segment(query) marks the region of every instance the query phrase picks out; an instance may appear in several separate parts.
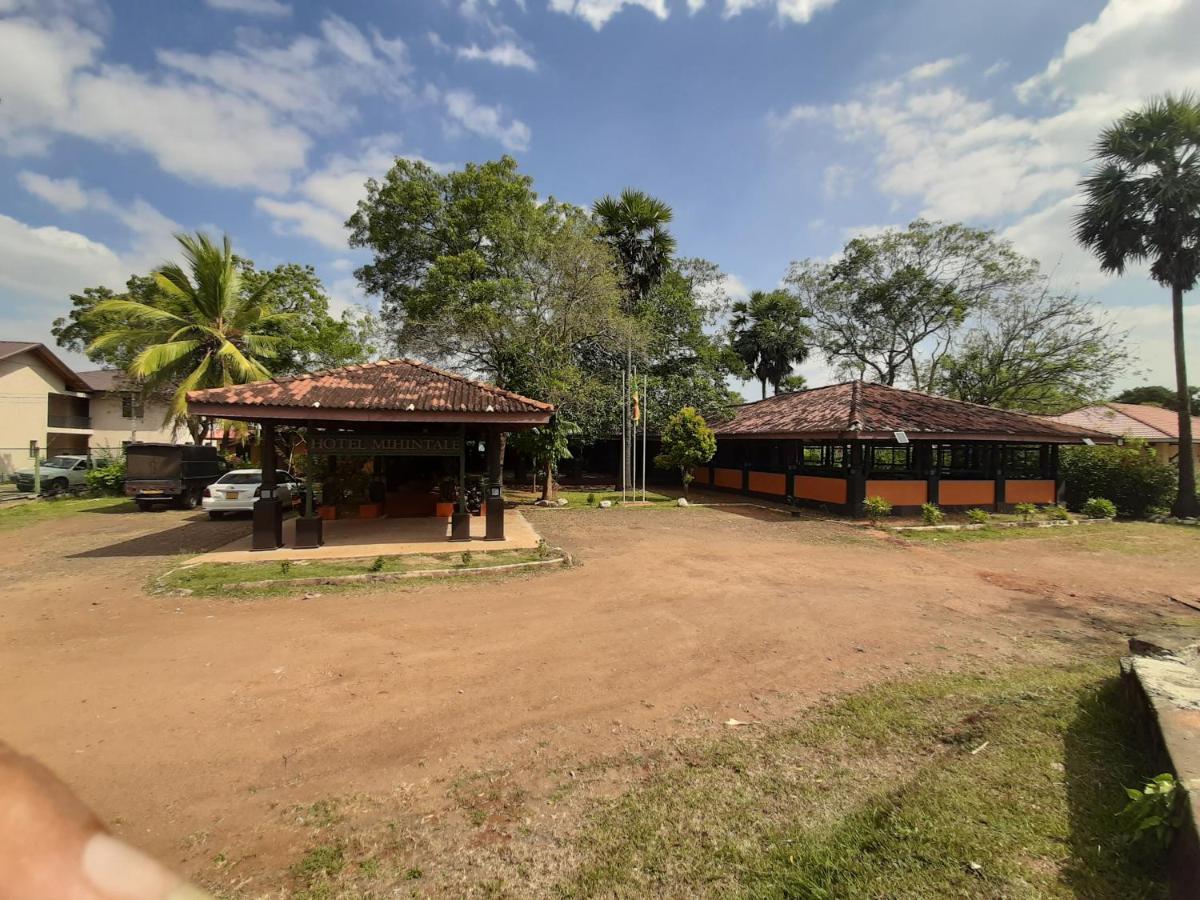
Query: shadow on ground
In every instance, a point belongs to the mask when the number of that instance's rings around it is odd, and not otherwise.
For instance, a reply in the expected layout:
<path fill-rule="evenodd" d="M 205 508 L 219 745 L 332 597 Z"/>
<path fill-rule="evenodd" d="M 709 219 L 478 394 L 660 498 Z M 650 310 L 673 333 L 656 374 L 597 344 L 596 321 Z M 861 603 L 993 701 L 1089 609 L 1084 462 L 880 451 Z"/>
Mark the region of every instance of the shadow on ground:
<path fill-rule="evenodd" d="M 204 552 L 226 544 L 250 533 L 251 525 L 250 520 L 209 520 L 205 514 L 198 514 L 183 524 L 173 527 L 68 555 L 69 559 L 162 557 L 182 553 L 195 553 Z"/>

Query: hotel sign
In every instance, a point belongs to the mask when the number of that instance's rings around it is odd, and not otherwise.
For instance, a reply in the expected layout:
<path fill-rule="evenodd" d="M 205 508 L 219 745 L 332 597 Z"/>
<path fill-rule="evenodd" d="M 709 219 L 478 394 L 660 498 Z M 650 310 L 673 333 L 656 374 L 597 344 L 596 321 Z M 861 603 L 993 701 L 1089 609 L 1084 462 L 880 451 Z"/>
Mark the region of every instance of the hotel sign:
<path fill-rule="evenodd" d="M 365 456 L 459 456 L 463 450 L 463 441 L 458 437 L 447 436 L 362 434 L 358 435 L 322 434 L 313 437 L 313 453 L 318 455 Z"/>

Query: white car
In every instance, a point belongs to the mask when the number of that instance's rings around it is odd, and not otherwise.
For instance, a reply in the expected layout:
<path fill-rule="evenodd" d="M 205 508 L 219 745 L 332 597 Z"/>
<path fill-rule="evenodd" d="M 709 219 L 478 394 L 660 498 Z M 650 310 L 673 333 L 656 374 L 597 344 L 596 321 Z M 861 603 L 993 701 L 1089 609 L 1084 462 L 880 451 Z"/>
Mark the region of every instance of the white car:
<path fill-rule="evenodd" d="M 241 512 L 252 512 L 255 501 L 260 497 L 262 482 L 262 469 L 238 469 L 226 473 L 205 488 L 202 499 L 202 506 L 213 519 L 223 518 L 226 513 Z M 301 487 L 295 477 L 284 471 L 276 470 L 276 495 L 285 510 L 293 506 L 300 496 Z"/>

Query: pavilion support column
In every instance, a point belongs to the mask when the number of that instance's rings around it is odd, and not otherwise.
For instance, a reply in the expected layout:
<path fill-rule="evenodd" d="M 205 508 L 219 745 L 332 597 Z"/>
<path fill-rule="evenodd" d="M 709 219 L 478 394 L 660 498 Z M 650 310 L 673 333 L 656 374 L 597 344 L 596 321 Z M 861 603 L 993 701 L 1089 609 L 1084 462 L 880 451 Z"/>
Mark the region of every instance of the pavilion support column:
<path fill-rule="evenodd" d="M 849 514 L 854 517 L 859 517 L 863 515 L 866 496 L 866 459 L 863 445 L 861 441 L 852 441 L 850 447 L 850 465 L 847 480 L 847 504 Z"/>
<path fill-rule="evenodd" d="M 504 502 L 502 484 L 501 448 L 502 432 L 498 427 L 490 427 L 487 432 L 486 443 L 486 456 L 488 479 L 486 491 L 486 527 L 485 540 L 498 541 L 505 539 L 504 515 Z"/>
<path fill-rule="evenodd" d="M 1048 445 L 1048 455 L 1049 459 L 1048 464 L 1049 471 L 1048 478 L 1053 480 L 1055 485 L 1055 493 L 1056 503 L 1060 504 L 1065 503 L 1065 486 L 1060 473 L 1060 465 L 1059 461 L 1060 449 L 1058 444 Z"/>
<path fill-rule="evenodd" d="M 940 480 L 938 466 L 938 454 L 936 445 L 930 444 L 920 444 L 917 451 L 922 454 L 921 459 L 921 469 L 927 478 L 927 503 L 938 504 L 940 500 Z"/>
<path fill-rule="evenodd" d="M 471 515 L 467 505 L 466 484 L 466 436 L 465 425 L 459 428 L 459 481 L 457 510 L 452 514 L 450 541 L 470 541 L 470 521 Z"/>
<path fill-rule="evenodd" d="M 253 513 L 252 550 L 274 550 L 282 546 L 282 507 L 276 493 L 276 473 L 277 463 L 275 439 L 275 427 L 273 423 L 263 423 L 261 429 L 261 458 L 262 481 L 259 499 L 254 503 Z"/>

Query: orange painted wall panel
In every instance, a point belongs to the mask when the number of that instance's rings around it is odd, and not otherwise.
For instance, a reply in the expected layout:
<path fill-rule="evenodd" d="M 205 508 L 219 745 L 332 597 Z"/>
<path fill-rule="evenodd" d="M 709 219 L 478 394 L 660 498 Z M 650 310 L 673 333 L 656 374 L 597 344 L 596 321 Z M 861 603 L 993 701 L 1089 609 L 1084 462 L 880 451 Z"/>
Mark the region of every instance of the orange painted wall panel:
<path fill-rule="evenodd" d="M 704 466 L 693 469 L 692 472 L 694 479 L 694 483 L 701 484 L 707 484 L 709 481 L 709 470 L 707 466 Z"/>
<path fill-rule="evenodd" d="M 749 476 L 749 491 L 767 494 L 786 495 L 786 475 L 777 473 L 750 472 Z"/>
<path fill-rule="evenodd" d="M 990 480 L 944 480 L 939 482 L 939 504 L 947 506 L 981 506 L 995 504 L 995 482 Z"/>
<path fill-rule="evenodd" d="M 794 496 L 799 499 L 805 499 L 828 503 L 845 504 L 847 500 L 847 480 L 842 478 L 796 475 L 794 479 Z"/>
<path fill-rule="evenodd" d="M 866 484 L 866 497 L 878 496 L 887 500 L 894 506 L 919 506 L 927 501 L 927 481 L 872 480 L 868 480 Z"/>
<path fill-rule="evenodd" d="M 1023 503 L 1052 504 L 1056 502 L 1055 482 L 1051 480 L 1008 480 L 1005 484 L 1005 502 L 1010 504 Z"/>
<path fill-rule="evenodd" d="M 713 485 L 720 487 L 731 488 L 740 490 L 742 486 L 742 471 L 738 469 L 716 468 L 714 471 L 714 478 Z"/>

